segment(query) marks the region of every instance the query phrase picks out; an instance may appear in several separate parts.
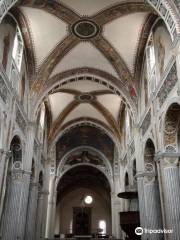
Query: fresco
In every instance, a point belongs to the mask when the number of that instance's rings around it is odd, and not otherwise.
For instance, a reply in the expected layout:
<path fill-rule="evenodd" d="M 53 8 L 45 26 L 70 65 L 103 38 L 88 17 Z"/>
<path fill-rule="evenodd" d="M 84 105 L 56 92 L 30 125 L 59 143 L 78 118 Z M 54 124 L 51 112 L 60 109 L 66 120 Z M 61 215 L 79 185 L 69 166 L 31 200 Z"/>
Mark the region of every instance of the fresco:
<path fill-rule="evenodd" d="M 0 42 L 0 62 L 3 66 L 6 71 L 7 75 L 10 71 L 10 62 L 12 54 L 12 50 L 14 42 L 15 32 L 16 28 L 16 24 L 15 23 L 10 16 L 6 16 L 6 18 L 5 18 L 0 26 L 1 37 Z"/>
<path fill-rule="evenodd" d="M 110 161 L 111 162 L 113 161 L 114 151 L 114 144 L 112 141 L 106 134 L 99 130 L 93 127 L 87 126 L 80 126 L 82 127 L 77 127 L 73 129 L 69 132 L 65 134 L 62 138 L 60 138 L 56 145 L 57 155 L 57 161 L 59 162 L 64 155 L 66 153 L 70 150 L 76 147 L 85 145 L 88 146 L 93 147 L 97 149 L 103 153 Z"/>
<path fill-rule="evenodd" d="M 162 21 L 159 21 L 156 25 L 153 30 L 153 36 L 155 51 L 156 62 L 158 63 L 157 74 L 159 75 L 159 79 L 161 78 L 167 65 L 169 62 L 172 56 L 171 45 L 171 40 L 168 32 Z"/>

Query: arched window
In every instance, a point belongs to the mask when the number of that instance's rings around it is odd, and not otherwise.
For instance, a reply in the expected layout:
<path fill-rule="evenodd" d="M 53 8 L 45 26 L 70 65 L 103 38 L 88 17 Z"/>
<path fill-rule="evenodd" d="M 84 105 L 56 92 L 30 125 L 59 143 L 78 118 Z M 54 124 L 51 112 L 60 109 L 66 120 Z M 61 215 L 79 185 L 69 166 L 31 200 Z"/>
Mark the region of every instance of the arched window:
<path fill-rule="evenodd" d="M 101 229 L 101 233 L 104 234 L 106 234 L 106 221 L 102 220 L 100 220 L 99 223 L 99 229 Z"/>
<path fill-rule="evenodd" d="M 40 116 L 40 124 L 42 128 L 43 129 L 44 129 L 45 115 L 45 106 L 43 102 L 41 109 Z"/>
<path fill-rule="evenodd" d="M 39 185 L 39 188 L 42 189 L 43 187 L 43 172 L 41 171 L 39 175 L 39 183 L 38 181 Z"/>
<path fill-rule="evenodd" d="M 148 96 L 150 96 L 153 91 L 154 93 L 156 83 L 156 79 L 155 62 L 155 55 L 154 46 L 153 37 L 152 33 L 151 33 L 148 43 L 146 47 L 146 58 L 147 68 L 148 84 Z"/>
<path fill-rule="evenodd" d="M 136 163 L 136 158 L 133 162 L 133 178 L 135 176 L 137 172 Z"/>
<path fill-rule="evenodd" d="M 14 43 L 12 51 L 12 58 L 11 73 L 10 80 L 11 78 L 12 87 L 16 90 L 17 94 L 20 94 L 20 89 L 21 77 L 20 75 L 22 63 L 23 54 L 24 44 L 23 46 L 23 41 L 19 27 L 17 25 L 16 30 L 16 32 L 14 40 Z"/>
<path fill-rule="evenodd" d="M 126 171 L 125 178 L 125 187 L 128 187 L 129 185 L 129 177 L 127 172 Z"/>
<path fill-rule="evenodd" d="M 42 105 L 41 105 L 38 113 L 37 122 L 37 127 L 38 127 L 37 131 L 37 135 L 40 142 L 43 143 L 44 138 L 44 134 L 45 130 L 44 132 L 45 124 L 45 116 L 46 110 L 45 105 L 43 102 Z"/>
<path fill-rule="evenodd" d="M 18 162 L 22 162 L 22 148 L 20 138 L 17 136 L 15 136 L 12 141 L 10 147 L 10 149 L 12 153 L 12 161 L 13 163 Z"/>
<path fill-rule="evenodd" d="M 33 180 L 35 177 L 35 163 L 33 158 L 32 162 L 31 173 L 31 179 Z"/>
<path fill-rule="evenodd" d="M 126 132 L 125 131 L 126 137 L 126 144 L 129 143 L 130 139 L 131 131 L 130 116 L 128 111 L 126 108 L 125 126 Z"/>
<path fill-rule="evenodd" d="M 19 27 L 17 27 L 16 30 L 16 34 L 14 40 L 14 44 L 12 54 L 13 59 L 19 72 L 20 72 L 21 68 L 23 53 L 23 42 Z"/>

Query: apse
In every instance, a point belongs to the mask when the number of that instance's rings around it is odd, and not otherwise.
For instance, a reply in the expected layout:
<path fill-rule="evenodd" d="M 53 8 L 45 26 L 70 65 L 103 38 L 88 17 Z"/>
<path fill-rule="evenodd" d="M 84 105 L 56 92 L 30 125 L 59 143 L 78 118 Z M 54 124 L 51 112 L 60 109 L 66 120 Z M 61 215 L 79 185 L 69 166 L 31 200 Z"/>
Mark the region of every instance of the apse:
<path fill-rule="evenodd" d="M 60 179 L 57 188 L 57 198 L 56 213 L 55 236 L 62 235 L 66 237 L 70 237 L 74 235 L 92 235 L 96 236 L 105 235 L 111 235 L 112 232 L 111 227 L 111 196 L 110 198 L 111 187 L 109 181 L 105 175 L 100 170 L 95 167 L 82 165 L 83 166 L 77 166 L 66 172 Z M 104 227 L 102 229 L 102 223 Z"/>

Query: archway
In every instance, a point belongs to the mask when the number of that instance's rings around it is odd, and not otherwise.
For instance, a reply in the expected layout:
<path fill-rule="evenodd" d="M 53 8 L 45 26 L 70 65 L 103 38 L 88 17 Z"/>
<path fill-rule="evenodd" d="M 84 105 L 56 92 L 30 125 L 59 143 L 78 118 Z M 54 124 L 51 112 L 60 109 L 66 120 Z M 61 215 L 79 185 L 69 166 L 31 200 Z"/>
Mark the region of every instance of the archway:
<path fill-rule="evenodd" d="M 164 132 L 164 144 L 165 152 L 174 153 L 178 152 L 179 148 L 179 136 L 180 112 L 180 105 L 177 103 L 173 103 L 168 109 L 165 117 Z"/>
<path fill-rule="evenodd" d="M 63 234 L 67 237 L 71 237 L 75 235 L 89 235 L 93 236 L 98 235 L 102 236 L 105 235 L 111 235 L 111 199 L 110 195 L 111 189 L 109 181 L 106 177 L 100 170 L 92 166 L 83 165 L 79 166 L 76 166 L 68 171 L 61 177 L 57 186 L 57 194 L 56 217 L 56 223 L 55 236 Z M 102 220 L 103 222 L 103 229 L 99 229 L 102 227 Z"/>

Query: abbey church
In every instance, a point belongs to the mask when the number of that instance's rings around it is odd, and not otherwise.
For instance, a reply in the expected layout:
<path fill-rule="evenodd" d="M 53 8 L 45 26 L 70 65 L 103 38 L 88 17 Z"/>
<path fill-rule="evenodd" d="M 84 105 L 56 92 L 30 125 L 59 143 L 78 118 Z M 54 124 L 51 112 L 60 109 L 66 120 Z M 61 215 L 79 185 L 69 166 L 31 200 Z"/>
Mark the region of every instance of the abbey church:
<path fill-rule="evenodd" d="M 0 240 L 148 240 L 180 240 L 180 0 L 0 0 Z"/>

